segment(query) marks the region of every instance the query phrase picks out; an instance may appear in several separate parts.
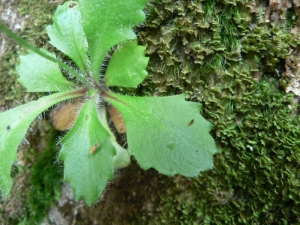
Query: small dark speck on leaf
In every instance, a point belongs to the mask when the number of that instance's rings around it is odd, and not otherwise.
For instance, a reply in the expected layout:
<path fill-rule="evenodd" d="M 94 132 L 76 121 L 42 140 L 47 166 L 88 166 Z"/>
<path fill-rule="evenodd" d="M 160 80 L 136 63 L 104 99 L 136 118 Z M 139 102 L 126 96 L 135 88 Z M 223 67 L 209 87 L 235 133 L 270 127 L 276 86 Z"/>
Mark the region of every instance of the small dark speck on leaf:
<path fill-rule="evenodd" d="M 90 115 L 86 115 L 86 120 L 88 120 L 89 116 Z"/>
<path fill-rule="evenodd" d="M 193 125 L 194 121 L 194 119 L 193 119 L 189 122 L 188 126 L 189 126 Z"/>
<path fill-rule="evenodd" d="M 70 3 L 68 7 L 70 8 L 74 8 L 72 7 L 77 6 L 77 3 L 75 2 L 71 2 L 73 3 Z"/>
<path fill-rule="evenodd" d="M 174 144 L 175 143 L 169 142 L 169 144 L 167 146 L 169 149 L 174 150 L 174 146 L 175 148 Z"/>
<path fill-rule="evenodd" d="M 8 125 L 7 128 L 8 131 L 12 130 L 11 129 L 10 125 Z"/>

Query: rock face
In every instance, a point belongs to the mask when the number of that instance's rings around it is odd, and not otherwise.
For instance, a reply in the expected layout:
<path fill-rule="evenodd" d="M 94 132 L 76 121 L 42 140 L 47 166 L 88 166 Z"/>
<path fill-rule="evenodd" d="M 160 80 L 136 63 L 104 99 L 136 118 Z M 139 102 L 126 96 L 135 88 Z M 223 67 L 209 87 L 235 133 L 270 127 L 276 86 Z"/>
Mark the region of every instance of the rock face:
<path fill-rule="evenodd" d="M 11 86 L 15 84 L 14 78 L 10 77 L 10 75 L 15 74 L 12 70 L 13 61 L 12 63 L 8 62 L 15 60 L 11 57 L 11 53 L 15 51 L 15 46 L 11 40 L 9 40 L 1 31 L 0 36 L 0 61 L 1 65 L 0 70 L 1 75 L 0 80 L 1 89 L 0 92 L 1 95 L 0 100 L 0 111 L 11 107 L 13 103 L 9 100 L 11 100 L 14 93 L 10 95 L 9 93 L 13 90 Z M 19 3 L 20 2 L 16 0 L 10 1 L 1 0 L 0 5 L 0 18 L 1 22 L 7 25 L 11 29 L 15 32 L 17 32 L 21 30 L 25 23 L 24 19 L 18 12 L 16 8 Z"/>
<path fill-rule="evenodd" d="M 20 31 L 23 27 L 25 23 L 25 18 L 19 15 L 18 11 L 16 8 L 20 1 L 16 0 L 9 1 L 5 0 L 1 0 L 0 3 L 0 17 L 1 21 L 5 23 L 9 28 L 15 32 L 16 32 Z M 7 50 L 7 43 L 6 39 L 3 34 L 1 34 L 0 53 L 0 58 L 2 58 L 4 54 Z"/>
<path fill-rule="evenodd" d="M 155 170 L 142 171 L 136 163 L 125 169 L 118 171 L 116 178 L 109 186 L 97 204 L 89 208 L 81 202 L 76 203 L 67 184 L 61 186 L 62 170 L 56 161 L 57 149 L 53 144 L 60 134 L 55 133 L 47 121 L 39 121 L 28 138 L 30 144 L 24 144 L 23 149 L 35 149 L 30 151 L 21 151 L 19 156 L 24 166 L 15 176 L 15 185 L 11 196 L 5 201 L 0 202 L 0 221 L 9 224 L 17 224 L 21 221 L 29 221 L 35 225 L 34 218 L 44 219 L 43 224 L 202 224 L 251 224 L 254 220 L 259 224 L 298 224 L 300 217 L 298 207 L 300 201 L 299 192 L 300 129 L 298 99 L 293 99 L 298 92 L 299 72 L 299 23 L 300 9 L 297 1 L 276 1 L 206 0 L 177 1 L 171 0 L 151 0 L 146 8 L 147 20 L 137 30 L 140 43 L 147 45 L 147 53 L 150 57 L 149 76 L 139 89 L 139 93 L 148 93 L 152 95 L 166 95 L 185 92 L 189 94 L 191 101 L 200 101 L 204 103 L 202 114 L 216 126 L 212 133 L 221 152 L 215 156 L 215 168 L 194 179 L 187 179 L 179 176 L 169 177 L 158 174 Z M 21 31 L 25 38 L 39 47 L 52 48 L 47 43 L 47 37 L 43 31 L 46 25 L 51 23 L 51 16 L 58 2 L 25 1 L 1 1 L 0 12 L 1 17 L 14 31 Z M 17 64 L 16 46 L 10 41 L 2 38 L 0 52 L 1 68 L 0 87 L 0 105 L 2 110 L 13 107 L 13 100 L 24 101 L 24 97 L 29 100 L 38 96 L 21 94 L 13 67 Z M 18 16 L 16 9 L 17 4 L 22 17 Z M 23 17 L 27 20 L 24 28 Z M 36 193 L 30 193 L 31 188 Z M 289 95 L 286 91 L 294 92 Z"/>

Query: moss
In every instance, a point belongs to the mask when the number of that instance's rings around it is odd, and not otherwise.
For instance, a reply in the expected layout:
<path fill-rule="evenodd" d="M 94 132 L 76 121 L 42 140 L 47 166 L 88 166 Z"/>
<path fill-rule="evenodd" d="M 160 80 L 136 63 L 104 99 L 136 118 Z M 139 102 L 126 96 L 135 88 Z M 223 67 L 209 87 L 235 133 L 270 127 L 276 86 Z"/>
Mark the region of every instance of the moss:
<path fill-rule="evenodd" d="M 22 102 L 23 98 L 22 93 L 21 95 L 22 86 L 18 85 L 16 80 L 17 76 L 13 65 L 16 65 L 18 61 L 16 53 L 16 49 L 10 41 L 9 41 L 7 45 L 9 47 L 8 51 L 4 56 L 0 58 L 0 62 L 1 66 L 0 71 L 1 74 L 0 81 L 1 88 L 0 93 L 2 97 L 1 96 L 0 103 L 0 109 L 2 108 L 4 109 L 12 107 L 12 104 L 13 100 L 19 101 Z"/>
<path fill-rule="evenodd" d="M 276 69 L 280 71 L 284 69 L 281 62 L 287 57 L 291 49 L 296 47 L 300 40 L 291 34 L 290 30 L 286 29 L 286 24 L 282 23 L 277 26 L 272 26 L 257 19 L 262 12 L 267 10 L 259 5 L 254 5 L 249 1 L 235 1 L 228 3 L 221 3 L 218 1 L 208 0 L 210 1 L 152 1 L 147 12 L 149 15 L 145 25 L 139 32 L 141 42 L 148 45 L 147 52 L 151 58 L 149 68 L 150 76 L 144 84 L 146 86 L 152 83 L 158 84 L 154 90 L 164 94 L 167 86 L 172 86 L 183 92 L 192 93 L 202 81 L 207 82 L 213 74 L 241 63 L 248 67 L 253 72 L 257 71 L 264 72 L 274 72 Z"/>
<path fill-rule="evenodd" d="M 62 172 L 57 163 L 57 149 L 55 141 L 56 141 L 57 133 L 48 125 L 46 121 L 40 121 L 39 124 L 43 126 L 38 128 L 33 128 L 34 136 L 28 136 L 30 145 L 27 151 L 23 145 L 22 153 L 18 153 L 21 163 L 22 164 L 15 168 L 14 186 L 9 197 L 4 201 L 0 216 L 0 220 L 2 219 L 9 224 L 22 224 L 26 225 L 39 224 L 48 212 L 50 208 L 60 196 L 61 183 L 62 179 Z"/>
<path fill-rule="evenodd" d="M 31 187 L 26 199 L 27 210 L 22 219 L 21 224 L 39 224 L 46 215 L 51 206 L 53 206 L 56 200 L 58 200 L 60 196 L 61 182 L 63 177 L 62 172 L 57 163 L 57 149 L 55 141 L 56 137 L 56 133 L 52 131 L 47 147 L 43 152 L 39 152 L 39 154 L 33 153 L 34 160 L 33 165 L 29 172 L 30 172 L 30 177 L 28 182 Z"/>

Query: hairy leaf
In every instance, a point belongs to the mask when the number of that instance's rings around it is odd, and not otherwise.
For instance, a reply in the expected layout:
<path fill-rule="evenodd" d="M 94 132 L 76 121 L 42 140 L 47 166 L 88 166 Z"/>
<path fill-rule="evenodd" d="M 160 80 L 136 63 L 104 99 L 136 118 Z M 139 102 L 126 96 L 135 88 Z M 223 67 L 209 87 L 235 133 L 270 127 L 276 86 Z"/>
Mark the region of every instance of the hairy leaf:
<path fill-rule="evenodd" d="M 88 58 L 87 54 L 88 46 L 86 37 L 81 24 L 81 15 L 77 3 L 72 1 L 68 1 L 62 5 L 59 5 L 54 15 L 53 20 L 54 24 L 47 27 L 47 32 L 50 38 L 50 43 L 71 58 L 77 65 L 83 73 L 87 73 L 88 69 Z"/>
<path fill-rule="evenodd" d="M 114 173 L 113 156 L 116 155 L 116 150 L 111 140 L 111 136 L 103 126 L 99 120 L 97 110 L 97 94 L 94 94 L 84 105 L 81 110 L 75 124 L 72 128 L 62 140 L 62 148 L 60 152 L 59 158 L 64 161 L 64 179 L 71 184 L 75 196 L 77 200 L 83 198 L 89 206 L 90 205 L 97 200 L 107 184 L 107 180 L 114 178 Z"/>
<path fill-rule="evenodd" d="M 108 93 L 105 99 L 114 105 L 121 113 L 124 118 L 127 129 L 128 149 L 135 157 L 142 168 L 146 169 L 153 167 L 163 174 L 170 175 L 179 174 L 190 177 L 197 176 L 200 171 L 207 170 L 213 168 L 213 156 L 217 151 L 213 138 L 209 135 L 209 131 L 213 128 L 212 124 L 204 119 L 199 113 L 201 108 L 201 104 L 192 102 L 185 101 L 184 95 L 180 95 L 167 97 L 135 97 L 118 95 L 113 93 Z"/>
<path fill-rule="evenodd" d="M 72 82 L 68 81 L 62 74 L 58 65 L 55 63 L 45 58 L 34 52 L 29 51 L 29 53 L 23 56 L 20 56 L 20 63 L 17 67 L 17 71 L 20 77 L 18 80 L 22 85 L 26 87 L 28 92 L 50 92 L 65 91 L 76 85 Z M 55 54 L 48 52 L 44 49 L 40 49 L 40 51 L 46 54 L 55 58 Z"/>
<path fill-rule="evenodd" d="M 5 196 L 7 196 L 12 186 L 12 182 L 10 177 L 11 167 L 13 162 L 17 160 L 16 154 L 18 147 L 25 135 L 29 126 L 32 122 L 40 113 L 44 111 L 51 106 L 56 103 L 67 99 L 76 97 L 81 96 L 86 92 L 82 90 L 78 90 L 76 91 L 71 91 L 58 93 L 43 97 L 36 101 L 31 102 L 1 113 L 0 116 L 0 172 L 0 188 Z"/>
<path fill-rule="evenodd" d="M 92 75 L 94 80 L 98 80 L 99 69 L 102 61 L 110 48 L 115 45 L 123 41 L 136 38 L 135 34 L 132 30 L 133 27 L 141 23 L 145 19 L 145 15 L 142 10 L 145 6 L 148 0 L 117 0 L 113 1 L 109 0 L 92 0 L 88 1 L 84 0 L 78 0 L 79 7 L 82 17 L 82 25 L 88 40 L 92 70 Z"/>
<path fill-rule="evenodd" d="M 148 73 L 147 73 L 146 69 L 149 59 L 148 57 L 145 57 L 145 46 L 138 46 L 137 40 L 131 40 L 119 45 L 121 46 L 118 49 L 113 55 L 109 62 L 104 78 L 105 84 L 109 86 L 136 87 L 144 80 Z"/>
<path fill-rule="evenodd" d="M 22 45 L 36 54 L 54 63 L 55 64 L 57 63 L 60 67 L 64 69 L 74 76 L 78 77 L 79 79 L 80 80 L 84 82 L 86 80 L 81 79 L 81 78 L 77 72 L 73 69 L 60 61 L 56 59 L 57 58 L 46 51 L 42 50 L 32 45 L 19 36 L 14 33 L 3 24 L 2 24 L 0 20 L 0 31 L 3 31 L 7 36 L 12 38 L 13 40 Z"/>

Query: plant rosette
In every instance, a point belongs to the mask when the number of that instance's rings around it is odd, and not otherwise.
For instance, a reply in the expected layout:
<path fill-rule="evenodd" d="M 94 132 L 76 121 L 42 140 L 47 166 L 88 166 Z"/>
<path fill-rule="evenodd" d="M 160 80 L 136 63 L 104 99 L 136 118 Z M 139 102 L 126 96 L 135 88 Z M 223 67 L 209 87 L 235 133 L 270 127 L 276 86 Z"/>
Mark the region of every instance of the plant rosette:
<path fill-rule="evenodd" d="M 53 18 L 53 24 L 47 27 L 47 32 L 50 38 L 50 43 L 73 61 L 76 66 L 72 67 L 56 58 L 55 54 L 28 44 L 1 24 L 0 29 L 8 35 L 29 49 L 28 54 L 20 56 L 20 63 L 17 67 L 20 83 L 30 92 L 53 92 L 51 94 L 34 101 L 9 110 L 0 114 L 0 188 L 4 196 L 8 195 L 12 186 L 10 175 L 12 163 L 17 160 L 16 152 L 32 121 L 41 113 L 56 103 L 66 100 L 80 97 L 84 97 L 84 101 L 78 110 L 78 116 L 73 126 L 62 139 L 59 159 L 64 161 L 64 180 L 70 183 L 77 200 L 84 199 L 88 205 L 92 205 L 104 190 L 108 180 L 113 179 L 115 168 L 121 168 L 128 165 L 130 161 L 130 155 L 134 156 L 139 164 L 143 169 L 154 168 L 163 174 L 171 176 L 177 174 L 189 177 L 195 177 L 202 171 L 213 168 L 213 156 L 217 151 L 213 138 L 208 134 L 213 126 L 200 115 L 202 105 L 198 103 L 185 101 L 185 94 L 165 97 L 140 97 L 123 95 L 112 92 L 110 88 L 115 86 L 135 88 L 144 80 L 147 75 L 146 69 L 149 58 L 145 56 L 145 46 L 139 46 L 132 28 L 145 20 L 143 9 L 148 1 L 144 0 L 113 1 L 107 0 L 79 0 L 76 2 L 70 1 L 58 6 Z M 127 150 L 120 146 L 108 125 L 106 113 L 108 104 L 113 105 L 120 113 L 125 121 L 128 146 Z M 106 65 L 106 70 L 102 73 L 101 65 Z M 112 56 L 108 59 L 107 54 L 113 50 Z"/>

